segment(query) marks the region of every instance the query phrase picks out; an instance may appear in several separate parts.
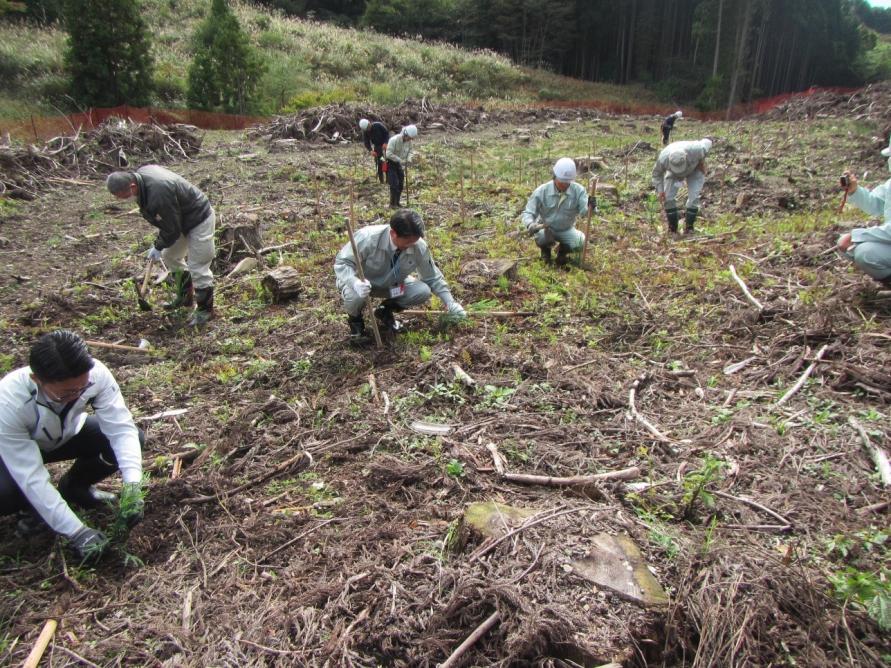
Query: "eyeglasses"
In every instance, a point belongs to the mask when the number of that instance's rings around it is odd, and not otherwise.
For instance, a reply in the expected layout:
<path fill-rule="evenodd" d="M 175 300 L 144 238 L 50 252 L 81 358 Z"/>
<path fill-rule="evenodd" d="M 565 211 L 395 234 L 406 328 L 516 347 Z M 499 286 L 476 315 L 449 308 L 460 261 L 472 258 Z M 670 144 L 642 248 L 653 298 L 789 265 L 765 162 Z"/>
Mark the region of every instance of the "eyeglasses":
<path fill-rule="evenodd" d="M 95 383 L 91 381 L 82 387 L 74 390 L 67 391 L 61 394 L 57 394 L 48 389 L 45 383 L 42 387 L 43 391 L 52 401 L 59 403 L 67 403 L 80 397 Z"/>

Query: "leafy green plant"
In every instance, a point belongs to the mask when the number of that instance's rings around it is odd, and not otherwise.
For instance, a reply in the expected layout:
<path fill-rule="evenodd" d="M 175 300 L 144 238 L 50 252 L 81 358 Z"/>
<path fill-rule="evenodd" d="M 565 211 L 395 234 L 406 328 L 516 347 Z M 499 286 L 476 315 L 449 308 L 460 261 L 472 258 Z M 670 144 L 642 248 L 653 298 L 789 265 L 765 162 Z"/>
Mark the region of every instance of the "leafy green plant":
<path fill-rule="evenodd" d="M 695 505 L 699 502 L 708 510 L 714 509 L 715 504 L 714 495 L 709 491 L 709 487 L 715 482 L 719 480 L 722 472 L 727 466 L 726 462 L 707 453 L 699 468 L 685 474 L 682 486 L 683 490 L 682 503 L 684 509 L 683 514 L 686 519 L 692 518 Z"/>
<path fill-rule="evenodd" d="M 835 594 L 841 600 L 865 610 L 869 616 L 885 631 L 891 630 L 891 570 L 883 570 L 877 573 L 861 571 L 850 566 L 840 571 L 829 575 Z"/>
<path fill-rule="evenodd" d="M 501 387 L 493 385 L 485 385 L 482 389 L 482 404 L 487 407 L 502 407 L 506 405 L 512 395 L 516 392 L 516 388 L 510 387 Z"/>
<path fill-rule="evenodd" d="M 459 460 L 453 458 L 447 463 L 446 467 L 446 471 L 449 476 L 457 478 L 463 477 L 465 474 L 464 467 L 463 463 Z"/>

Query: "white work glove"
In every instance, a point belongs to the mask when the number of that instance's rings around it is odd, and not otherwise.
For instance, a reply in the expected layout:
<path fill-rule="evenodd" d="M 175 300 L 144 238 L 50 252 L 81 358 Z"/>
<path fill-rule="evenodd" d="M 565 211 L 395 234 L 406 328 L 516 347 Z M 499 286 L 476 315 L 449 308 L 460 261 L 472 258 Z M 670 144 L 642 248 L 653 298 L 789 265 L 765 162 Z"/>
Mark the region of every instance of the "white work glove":
<path fill-rule="evenodd" d="M 465 320 L 467 316 L 465 309 L 457 301 L 453 301 L 447 308 L 447 318 L 449 322 L 457 322 Z"/>
<path fill-rule="evenodd" d="M 371 284 L 367 279 L 363 280 L 355 277 L 352 284 L 352 288 L 358 297 L 364 299 L 371 293 Z"/>
<path fill-rule="evenodd" d="M 160 261 L 162 256 L 162 252 L 153 246 L 152 246 L 146 254 L 148 260 L 156 262 Z"/>
<path fill-rule="evenodd" d="M 98 561 L 107 549 L 109 544 L 109 540 L 102 532 L 86 526 L 83 526 L 68 539 L 68 544 L 82 562 L 93 562 Z"/>

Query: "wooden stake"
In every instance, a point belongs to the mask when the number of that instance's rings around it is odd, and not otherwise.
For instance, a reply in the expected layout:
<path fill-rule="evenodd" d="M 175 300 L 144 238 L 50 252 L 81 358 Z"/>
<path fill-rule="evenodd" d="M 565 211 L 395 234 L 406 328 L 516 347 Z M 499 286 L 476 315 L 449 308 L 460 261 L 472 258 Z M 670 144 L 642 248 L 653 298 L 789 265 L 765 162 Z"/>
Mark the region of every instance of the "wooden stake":
<path fill-rule="evenodd" d="M 141 348 L 133 346 L 118 344 L 107 343 L 93 340 L 85 340 L 86 344 L 91 347 L 122 351 L 135 352 L 150 354 L 153 352 L 151 348 Z"/>
<path fill-rule="evenodd" d="M 463 160 L 460 166 L 460 212 L 462 227 L 466 221 L 465 206 L 464 183 L 464 177 Z"/>
<path fill-rule="evenodd" d="M 36 641 L 34 646 L 23 664 L 21 668 L 37 668 L 44 653 L 48 645 L 52 639 L 58 625 L 58 621 L 54 619 L 48 619 L 45 623 Z"/>
<path fill-rule="evenodd" d="M 493 317 L 497 318 L 518 317 L 529 317 L 537 314 L 531 311 L 470 311 L 467 316 L 478 317 Z M 425 309 L 407 309 L 400 312 L 405 316 L 447 316 L 447 312 Z"/>
<path fill-rule="evenodd" d="M 356 267 L 356 272 L 360 280 L 365 280 L 364 271 L 361 262 L 361 258 L 354 237 L 353 225 L 355 217 L 354 210 L 354 191 L 353 182 L 351 179 L 350 184 L 350 206 L 349 217 L 347 221 L 347 229 Z M 377 348 L 381 348 L 383 344 L 375 316 L 371 307 L 371 295 L 369 295 L 367 302 L 370 315 L 371 324 Z"/>
<path fill-rule="evenodd" d="M 588 212 L 585 235 L 585 239 L 580 260 L 580 267 L 583 268 L 586 256 L 590 235 L 591 220 L 593 213 L 593 207 L 589 205 Z M 594 196 L 594 205 L 596 208 L 596 196 L 598 180 L 598 176 L 596 176 L 589 181 L 589 196 Z M 589 166 L 590 164 L 590 157 L 589 159 Z"/>

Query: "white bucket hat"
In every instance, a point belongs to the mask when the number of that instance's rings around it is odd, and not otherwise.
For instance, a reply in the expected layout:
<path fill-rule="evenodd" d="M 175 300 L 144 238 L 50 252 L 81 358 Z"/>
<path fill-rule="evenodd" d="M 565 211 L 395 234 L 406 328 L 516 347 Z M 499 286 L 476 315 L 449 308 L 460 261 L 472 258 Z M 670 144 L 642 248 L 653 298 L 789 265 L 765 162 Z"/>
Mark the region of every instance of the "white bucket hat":
<path fill-rule="evenodd" d="M 669 170 L 676 175 L 680 175 L 686 170 L 687 164 L 686 153 L 681 150 L 676 150 L 669 153 L 668 164 Z"/>

